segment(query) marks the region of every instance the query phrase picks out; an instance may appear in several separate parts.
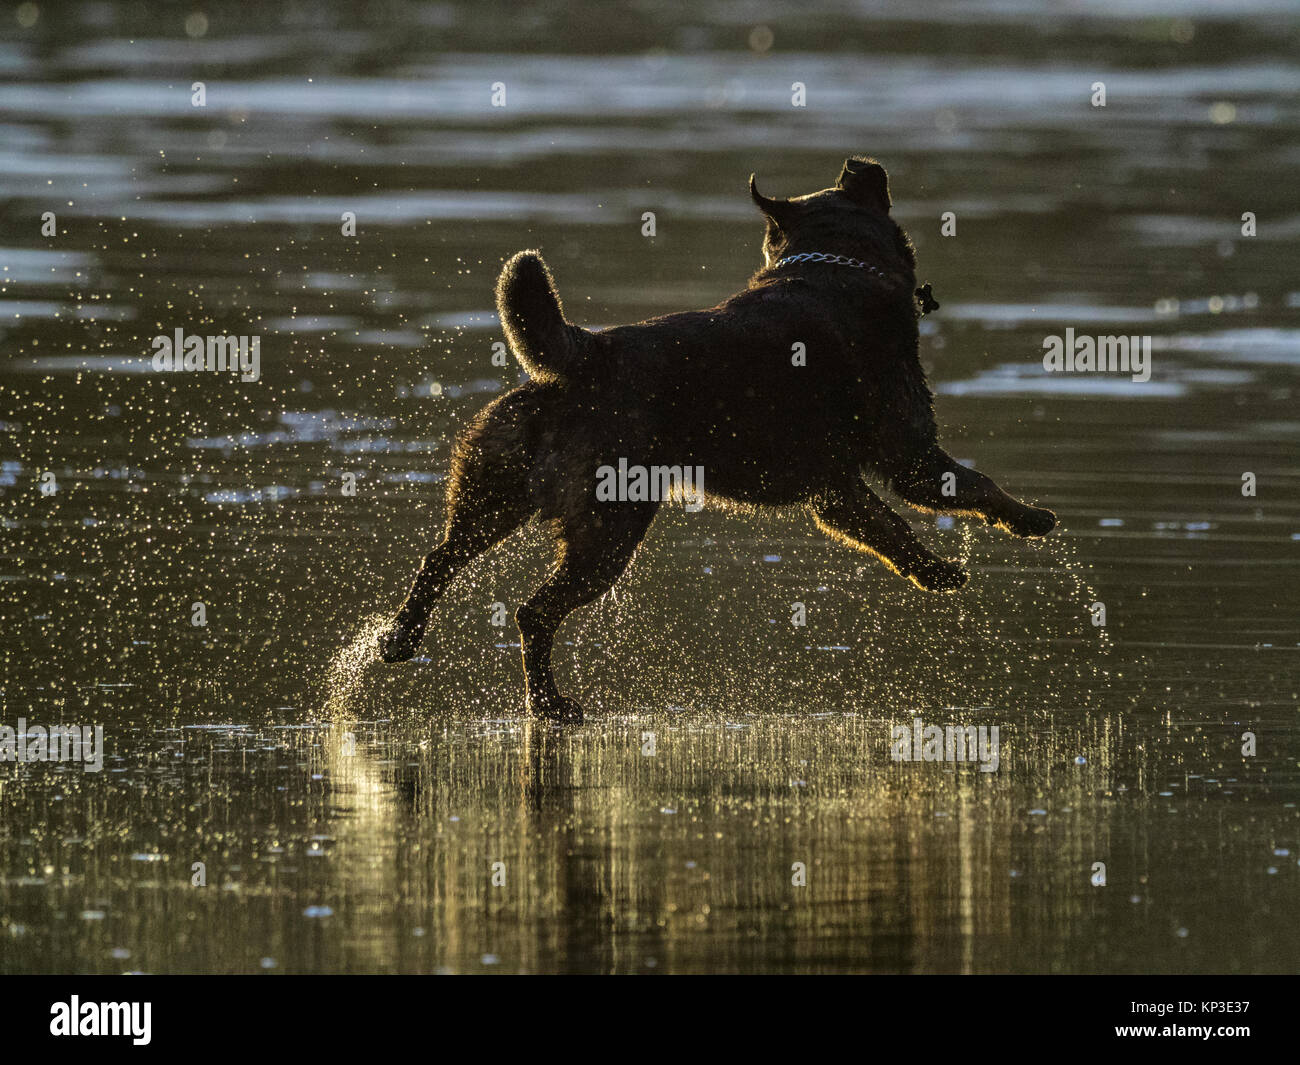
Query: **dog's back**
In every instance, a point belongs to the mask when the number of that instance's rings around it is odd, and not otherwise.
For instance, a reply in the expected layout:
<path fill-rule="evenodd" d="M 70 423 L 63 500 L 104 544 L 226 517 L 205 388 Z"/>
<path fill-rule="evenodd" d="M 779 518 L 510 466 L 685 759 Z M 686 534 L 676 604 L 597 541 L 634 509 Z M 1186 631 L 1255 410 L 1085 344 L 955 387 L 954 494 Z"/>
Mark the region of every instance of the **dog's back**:
<path fill-rule="evenodd" d="M 513 350 L 529 374 L 558 389 L 555 400 L 566 408 L 563 421 L 587 438 L 595 434 L 602 442 L 591 469 L 621 457 L 632 463 L 703 466 L 708 472 L 708 493 L 751 504 L 786 505 L 805 499 L 816 489 L 817 470 L 875 463 L 878 455 L 902 448 L 899 432 L 919 438 L 908 447 L 920 447 L 933 432 L 930 397 L 916 353 L 917 336 L 912 304 L 858 276 L 832 277 L 827 285 L 814 286 L 797 279 L 763 280 L 712 309 L 674 314 L 593 333 L 565 322 L 549 271 L 534 251 L 514 257 L 503 271 L 497 295 Z"/>

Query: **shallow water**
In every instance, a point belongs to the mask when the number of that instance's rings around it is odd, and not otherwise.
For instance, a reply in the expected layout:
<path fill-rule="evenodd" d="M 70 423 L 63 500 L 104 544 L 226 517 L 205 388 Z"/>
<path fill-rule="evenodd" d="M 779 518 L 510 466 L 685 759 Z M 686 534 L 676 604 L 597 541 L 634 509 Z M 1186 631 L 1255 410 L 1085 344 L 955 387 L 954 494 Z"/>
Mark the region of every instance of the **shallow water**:
<path fill-rule="evenodd" d="M 1300 293 L 1293 270 L 1300 35 L 1289 4 L 1193 5 L 1149 1 L 1126 5 L 956 4 L 809 4 L 776 19 L 742 5 L 572 7 L 523 16 L 508 5 L 274 5 L 220 5 L 201 36 L 125 2 L 41 9 L 34 27 L 9 23 L 0 43 L 0 499 L 6 536 L 0 571 L 3 725 L 102 724 L 105 767 L 0 763 L 0 971 L 943 971 L 1178 972 L 1295 971 L 1300 953 L 1297 592 Z M 922 340 L 948 449 L 1061 516 L 1060 531 L 1036 545 L 912 514 L 928 544 L 967 561 L 973 580 L 958 596 L 930 597 L 822 537 L 800 516 L 749 518 L 665 508 L 616 593 L 569 620 L 556 655 L 561 681 L 589 707 L 586 724 L 559 732 L 522 718 L 516 630 L 492 624 L 496 603 L 511 611 L 543 574 L 549 548 L 533 529 L 477 563 L 447 595 L 415 663 L 381 668 L 368 649 L 440 525 L 449 440 L 468 415 L 519 378 L 492 362 L 491 284 L 501 259 L 524 246 L 543 248 L 575 320 L 599 326 L 717 302 L 757 265 L 761 232 L 744 189 L 752 170 L 770 195 L 829 185 L 849 151 L 878 155 L 942 306 Z M 261 336 L 261 380 L 152 372 L 150 338 L 179 329 Z M 1042 372 L 1042 338 L 1065 331 L 1151 335 L 1152 379 Z M 1000 728 L 999 768 L 891 760 L 891 729 L 914 720 Z M 487 105 L 494 81 L 507 83 L 507 107 Z M 58 237 L 40 236 L 43 211 L 56 212 Z M 808 86 L 807 108 L 789 106 L 794 81 Z"/>

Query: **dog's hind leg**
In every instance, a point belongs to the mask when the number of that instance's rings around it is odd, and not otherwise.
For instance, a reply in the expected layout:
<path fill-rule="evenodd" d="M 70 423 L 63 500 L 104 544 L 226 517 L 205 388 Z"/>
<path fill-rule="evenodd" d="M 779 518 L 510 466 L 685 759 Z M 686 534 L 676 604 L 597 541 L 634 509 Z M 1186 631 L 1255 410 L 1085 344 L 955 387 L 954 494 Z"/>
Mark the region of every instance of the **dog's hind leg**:
<path fill-rule="evenodd" d="M 404 603 L 390 629 L 379 638 L 380 655 L 383 661 L 391 663 L 410 660 L 423 636 L 434 604 L 461 569 L 479 555 L 512 532 L 529 516 L 528 507 L 522 506 L 514 510 L 497 506 L 458 512 L 450 523 L 444 541 L 425 557 Z"/>
<path fill-rule="evenodd" d="M 1056 525 L 1055 515 L 1049 510 L 1029 506 L 1008 495 L 989 477 L 957 462 L 936 444 L 890 477 L 893 488 L 904 501 L 917 508 L 933 512 L 978 517 L 1006 532 L 1023 537 L 1044 536 Z"/>
<path fill-rule="evenodd" d="M 410 660 L 424 634 L 433 605 L 460 570 L 479 555 L 514 531 L 538 508 L 530 500 L 528 482 L 529 462 L 524 424 L 528 406 L 516 392 L 483 410 L 458 440 L 453 452 L 452 475 L 448 489 L 448 516 L 444 541 L 425 557 L 405 601 L 389 629 L 379 637 L 379 654 L 385 663 Z"/>
<path fill-rule="evenodd" d="M 815 498 L 810 507 L 817 525 L 833 538 L 877 557 L 892 569 L 924 589 L 932 591 L 952 591 L 962 586 L 967 578 L 960 566 L 935 556 L 916 537 L 909 525 L 889 508 L 870 488 L 860 483 L 824 493 Z"/>
<path fill-rule="evenodd" d="M 612 587 L 628 564 L 655 515 L 658 504 L 613 503 L 600 508 L 600 514 L 586 513 L 581 520 L 559 518 L 559 551 L 557 565 L 550 576 L 515 613 L 521 635 L 527 709 L 534 715 L 576 723 L 584 719 L 581 706 L 558 691 L 550 662 L 555 633 L 566 616 L 574 610 L 597 599 Z"/>

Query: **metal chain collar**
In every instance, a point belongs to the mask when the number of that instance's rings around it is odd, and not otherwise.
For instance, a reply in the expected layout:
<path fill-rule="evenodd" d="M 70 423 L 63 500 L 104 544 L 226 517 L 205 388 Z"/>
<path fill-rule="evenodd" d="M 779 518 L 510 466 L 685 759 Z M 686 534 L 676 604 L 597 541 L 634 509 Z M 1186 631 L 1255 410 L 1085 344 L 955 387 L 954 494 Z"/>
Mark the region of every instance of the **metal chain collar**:
<path fill-rule="evenodd" d="M 887 276 L 878 268 L 856 259 L 841 255 L 816 252 L 798 254 L 786 257 L 775 263 L 770 269 L 775 270 L 787 265 L 803 262 L 818 262 L 849 266 L 853 268 L 864 269 L 869 273 L 883 279 Z M 932 286 L 928 283 L 915 290 L 914 295 L 920 302 L 920 312 L 922 316 L 938 309 L 941 304 L 933 297 Z"/>
<path fill-rule="evenodd" d="M 856 259 L 845 256 L 818 252 L 798 254 L 786 257 L 773 264 L 772 269 L 778 269 L 784 266 L 801 262 L 819 262 L 843 265 L 866 270 L 870 273 L 883 277 L 884 273 L 876 267 Z"/>

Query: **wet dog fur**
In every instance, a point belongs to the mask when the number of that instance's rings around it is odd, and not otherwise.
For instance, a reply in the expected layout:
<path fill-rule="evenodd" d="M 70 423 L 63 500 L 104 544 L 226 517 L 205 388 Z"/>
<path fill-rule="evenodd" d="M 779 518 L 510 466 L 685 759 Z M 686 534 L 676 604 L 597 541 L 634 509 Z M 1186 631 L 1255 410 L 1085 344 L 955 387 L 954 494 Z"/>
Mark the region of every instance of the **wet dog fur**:
<path fill-rule="evenodd" d="M 529 712 L 546 718 L 580 722 L 583 709 L 557 689 L 551 667 L 553 639 L 564 617 L 612 588 L 654 519 L 659 502 L 605 502 L 596 498 L 597 469 L 603 465 L 703 466 L 709 499 L 723 504 L 804 509 L 832 539 L 871 555 L 925 591 L 955 591 L 967 580 L 958 564 L 935 556 L 865 482 L 864 472 L 873 473 L 914 509 L 979 519 L 1019 537 L 1043 536 L 1055 526 L 1055 515 L 1007 496 L 990 478 L 956 462 L 938 445 L 932 398 L 918 355 L 918 297 L 912 243 L 892 218 L 887 172 L 875 161 L 854 156 L 831 188 L 789 199 L 768 199 L 750 182 L 751 197 L 765 218 L 764 262 L 743 291 L 715 307 L 594 332 L 567 322 L 549 270 L 536 251 L 520 251 L 503 266 L 495 297 L 509 347 L 531 379 L 483 408 L 460 435 L 453 450 L 444 540 L 425 557 L 404 604 L 378 644 L 384 662 L 412 658 L 439 596 L 462 568 L 535 515 L 548 525 L 558 545 L 555 568 L 517 611 Z M 875 270 L 822 261 L 781 262 L 800 253 L 822 253 L 870 264 Z M 803 364 L 791 355 L 796 343 L 804 346 Z"/>

